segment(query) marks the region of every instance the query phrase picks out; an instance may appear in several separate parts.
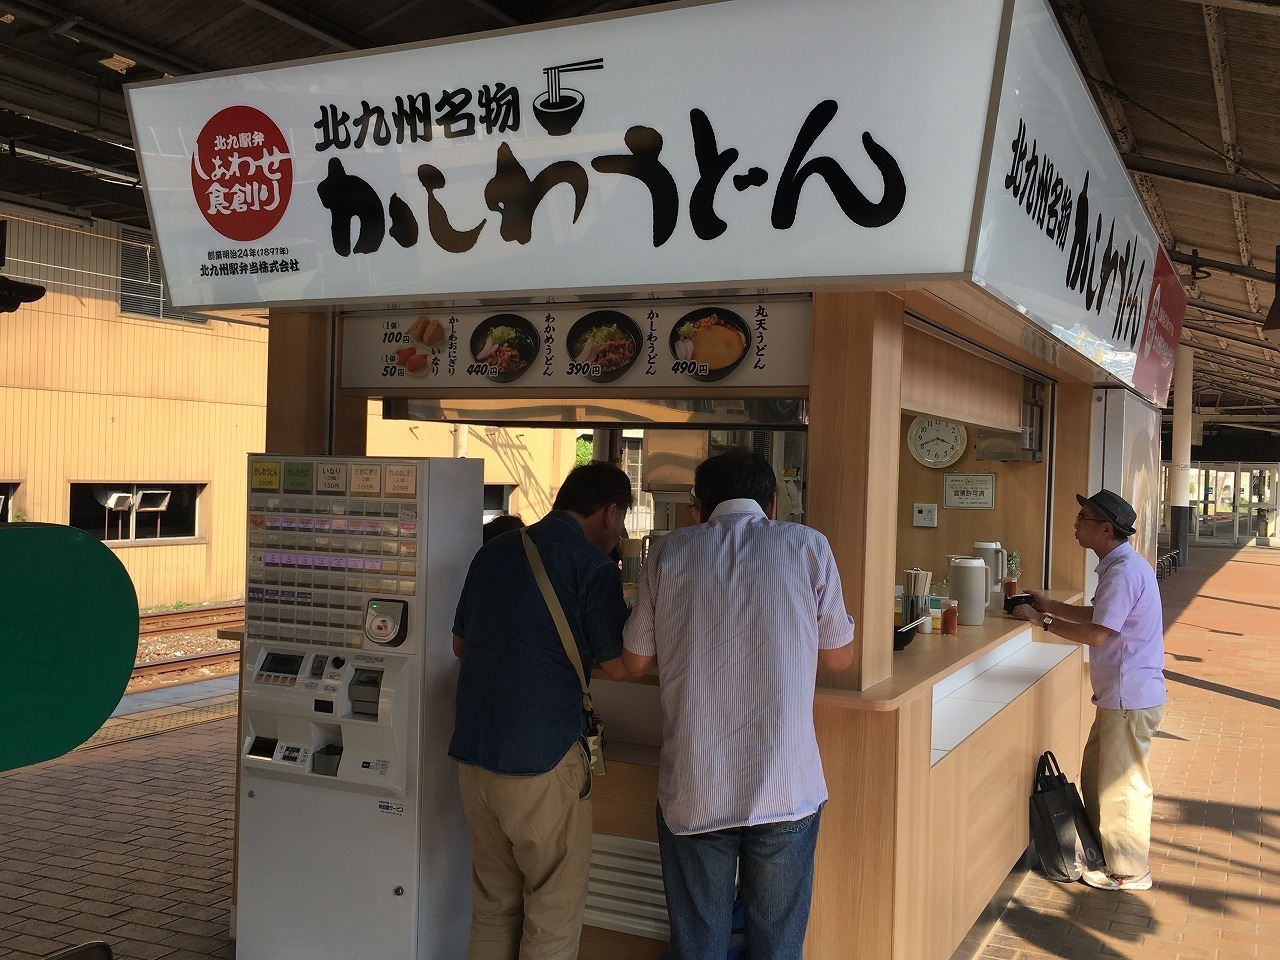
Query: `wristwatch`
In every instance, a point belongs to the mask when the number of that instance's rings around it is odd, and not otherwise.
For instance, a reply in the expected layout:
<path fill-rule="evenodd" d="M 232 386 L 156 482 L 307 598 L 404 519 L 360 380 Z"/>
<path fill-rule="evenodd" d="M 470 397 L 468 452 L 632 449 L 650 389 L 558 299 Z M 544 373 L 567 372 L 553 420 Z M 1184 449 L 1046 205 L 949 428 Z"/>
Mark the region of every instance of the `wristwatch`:
<path fill-rule="evenodd" d="M 1042 628 L 1047 632 L 1054 622 L 1054 617 L 1050 614 L 1045 613 L 1042 617 Z"/>

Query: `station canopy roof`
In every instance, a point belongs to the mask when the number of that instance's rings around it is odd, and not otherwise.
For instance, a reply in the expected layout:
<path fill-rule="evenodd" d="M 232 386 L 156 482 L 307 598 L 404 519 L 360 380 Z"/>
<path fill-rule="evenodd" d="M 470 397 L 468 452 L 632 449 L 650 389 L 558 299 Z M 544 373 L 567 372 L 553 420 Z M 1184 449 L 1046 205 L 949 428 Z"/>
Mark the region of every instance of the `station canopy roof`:
<path fill-rule="evenodd" d="M 1280 436 L 1280 350 L 1260 337 L 1260 326 L 1276 295 L 1276 252 L 1280 239 L 1280 91 L 1280 4 L 1258 0 L 1229 0 L 1215 7 L 1185 0 L 1049 0 L 1155 228 L 1175 264 L 1190 299 L 1181 342 L 1196 348 L 1193 401 L 1207 434 L 1245 430 Z M 214 4 L 192 0 L 0 0 L 0 201 L 149 229 L 123 94 L 125 83 L 228 70 L 634 9 L 650 9 L 662 3 L 631 0 L 342 0 L 233 0 Z"/>

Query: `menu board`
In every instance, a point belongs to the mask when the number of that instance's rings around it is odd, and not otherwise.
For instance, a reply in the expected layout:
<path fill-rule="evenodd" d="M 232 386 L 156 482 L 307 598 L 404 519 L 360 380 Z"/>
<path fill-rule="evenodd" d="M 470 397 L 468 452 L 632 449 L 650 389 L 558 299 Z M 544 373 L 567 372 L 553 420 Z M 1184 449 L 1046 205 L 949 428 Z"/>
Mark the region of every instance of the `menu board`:
<path fill-rule="evenodd" d="M 812 311 L 808 298 L 775 300 L 734 300 L 721 303 L 686 300 L 647 300 L 607 306 L 561 306 L 552 304 L 458 310 L 399 311 L 344 315 L 342 388 L 376 395 L 390 394 L 472 396 L 537 394 L 574 395 L 617 394 L 639 397 L 649 390 L 695 394 L 706 387 L 732 387 L 740 391 L 802 387 L 809 381 Z"/>

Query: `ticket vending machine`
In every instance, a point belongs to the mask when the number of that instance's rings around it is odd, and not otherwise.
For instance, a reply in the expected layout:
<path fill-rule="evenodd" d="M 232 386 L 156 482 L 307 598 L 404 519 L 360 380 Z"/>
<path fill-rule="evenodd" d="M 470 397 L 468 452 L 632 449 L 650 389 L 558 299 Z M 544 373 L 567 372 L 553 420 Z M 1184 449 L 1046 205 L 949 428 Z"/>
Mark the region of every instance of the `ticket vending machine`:
<path fill-rule="evenodd" d="M 236 924 L 237 960 L 454 960 L 465 955 L 470 913 L 470 854 L 453 761 L 448 756 L 457 669 L 450 642 L 453 613 L 471 557 L 481 544 L 483 463 L 459 459 L 382 459 L 252 456 L 249 462 L 248 557 L 242 687 Z"/>

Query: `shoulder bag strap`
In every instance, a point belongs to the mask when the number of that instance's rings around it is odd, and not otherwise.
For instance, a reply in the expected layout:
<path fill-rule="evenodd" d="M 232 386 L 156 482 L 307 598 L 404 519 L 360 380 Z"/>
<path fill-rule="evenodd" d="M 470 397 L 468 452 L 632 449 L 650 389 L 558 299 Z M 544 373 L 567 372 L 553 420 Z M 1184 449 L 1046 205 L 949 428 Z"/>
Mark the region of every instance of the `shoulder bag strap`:
<path fill-rule="evenodd" d="M 584 699 L 584 705 L 589 711 L 591 707 L 587 684 L 580 655 L 563 611 L 562 605 L 551 584 L 539 552 L 526 531 L 522 530 L 521 534 L 525 551 L 538 584 L 555 623 L 564 649 L 578 676 Z"/>

